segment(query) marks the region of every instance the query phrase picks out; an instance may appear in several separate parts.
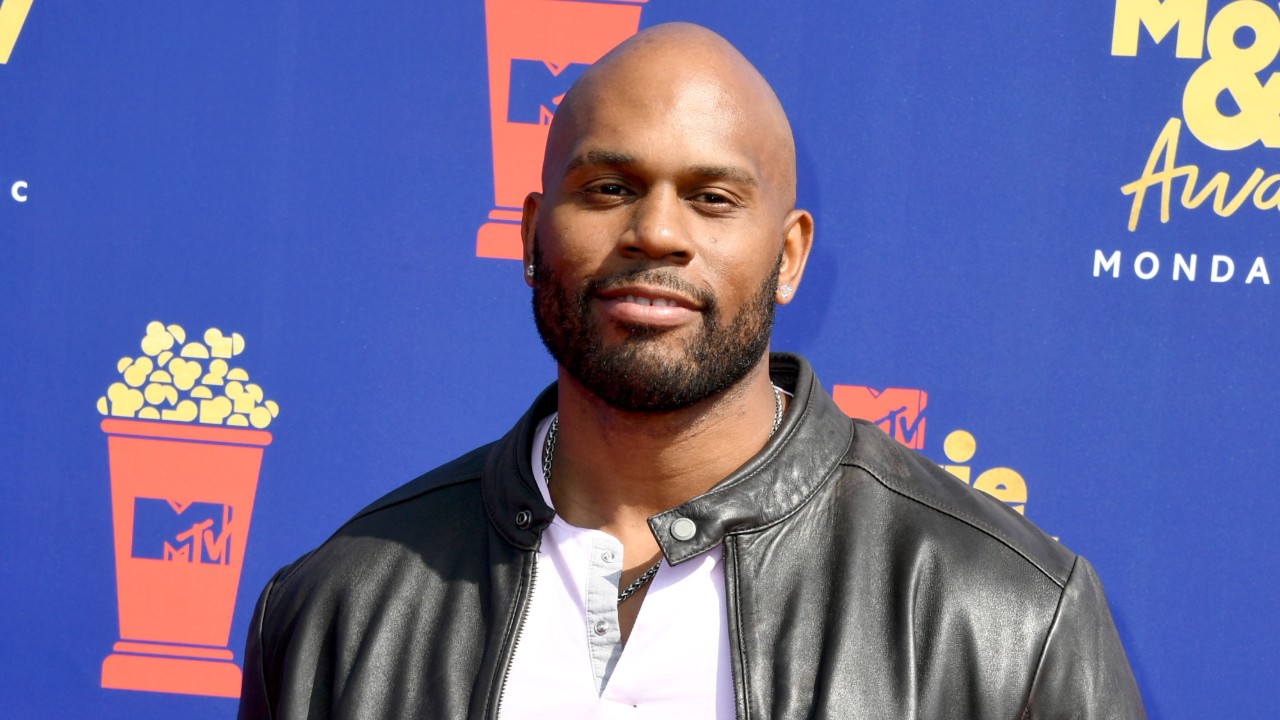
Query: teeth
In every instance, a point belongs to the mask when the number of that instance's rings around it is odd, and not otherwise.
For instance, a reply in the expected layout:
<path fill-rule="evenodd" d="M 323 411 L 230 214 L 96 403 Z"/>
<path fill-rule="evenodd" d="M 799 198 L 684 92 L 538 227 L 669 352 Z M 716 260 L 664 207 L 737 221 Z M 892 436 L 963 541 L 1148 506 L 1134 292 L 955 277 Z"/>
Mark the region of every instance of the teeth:
<path fill-rule="evenodd" d="M 630 295 L 626 295 L 621 298 L 625 302 L 637 304 L 644 306 L 669 307 L 678 307 L 677 303 L 673 300 L 669 300 L 664 298 L 652 298 Z"/>

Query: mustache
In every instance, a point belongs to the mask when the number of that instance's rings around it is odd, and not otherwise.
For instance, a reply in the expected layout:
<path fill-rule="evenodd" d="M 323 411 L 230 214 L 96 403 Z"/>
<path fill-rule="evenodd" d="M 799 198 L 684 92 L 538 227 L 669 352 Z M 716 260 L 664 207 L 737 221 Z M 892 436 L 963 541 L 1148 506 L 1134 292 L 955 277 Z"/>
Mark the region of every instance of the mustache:
<path fill-rule="evenodd" d="M 637 266 L 620 271 L 610 275 L 592 280 L 587 285 L 584 297 L 589 297 L 600 291 L 605 291 L 636 283 L 646 284 L 671 290 L 693 299 L 706 311 L 715 310 L 716 300 L 715 295 L 709 290 L 695 285 L 682 277 L 676 270 L 669 268 L 658 268 Z"/>

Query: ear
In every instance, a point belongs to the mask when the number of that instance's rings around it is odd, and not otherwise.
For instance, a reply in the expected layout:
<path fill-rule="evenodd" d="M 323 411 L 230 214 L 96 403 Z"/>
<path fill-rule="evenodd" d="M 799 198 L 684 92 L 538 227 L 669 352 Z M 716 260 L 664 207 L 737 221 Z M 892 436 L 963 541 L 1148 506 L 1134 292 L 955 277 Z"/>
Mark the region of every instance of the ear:
<path fill-rule="evenodd" d="M 799 287 L 812 244 L 814 228 L 812 216 L 806 210 L 794 209 L 788 213 L 784 223 L 784 239 L 778 283 L 780 288 L 784 285 L 789 286 L 792 292 L 785 295 L 779 290 L 775 299 L 778 304 L 785 305 L 795 298 L 795 292 Z"/>
<path fill-rule="evenodd" d="M 523 204 L 523 211 L 521 225 L 521 230 L 523 249 L 523 260 L 521 271 L 527 285 L 533 287 L 534 279 L 525 271 L 534 261 L 534 239 L 536 235 L 537 217 L 543 195 L 538 192 L 531 192 L 526 197 Z"/>

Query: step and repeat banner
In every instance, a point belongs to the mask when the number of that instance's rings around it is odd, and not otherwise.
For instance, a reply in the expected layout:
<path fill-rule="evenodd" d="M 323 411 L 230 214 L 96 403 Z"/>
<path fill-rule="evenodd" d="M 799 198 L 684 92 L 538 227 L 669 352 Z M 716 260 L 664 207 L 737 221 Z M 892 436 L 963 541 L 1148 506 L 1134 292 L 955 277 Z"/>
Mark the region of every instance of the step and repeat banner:
<path fill-rule="evenodd" d="M 220 719 L 233 716 L 249 616 L 263 583 L 368 502 L 435 465 L 504 433 L 555 372 L 535 334 L 518 258 L 520 202 L 538 183 L 542 146 L 559 98 L 588 64 L 639 28 L 675 19 L 704 23 L 736 44 L 772 82 L 793 120 L 799 153 L 799 202 L 817 217 L 817 242 L 797 301 L 780 312 L 773 347 L 806 354 L 843 410 L 875 422 L 970 485 L 1003 500 L 1097 566 L 1152 718 L 1269 717 L 1279 653 L 1280 493 L 1271 474 L 1280 440 L 1280 316 L 1280 7 L 1251 0 L 1107 0 L 1085 3 L 782 3 L 751 0 L 466 0 L 374 4 L 1 1 L 0 10 L 0 478 L 0 716 Z"/>

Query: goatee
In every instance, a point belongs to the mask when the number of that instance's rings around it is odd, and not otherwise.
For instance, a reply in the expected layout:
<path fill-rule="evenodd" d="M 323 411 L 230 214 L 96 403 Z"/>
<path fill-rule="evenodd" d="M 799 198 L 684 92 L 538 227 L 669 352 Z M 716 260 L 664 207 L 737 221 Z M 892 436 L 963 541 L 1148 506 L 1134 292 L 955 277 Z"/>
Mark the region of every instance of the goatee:
<path fill-rule="evenodd" d="M 566 287 L 562 277 L 544 262 L 535 236 L 533 311 L 539 335 L 552 356 L 573 378 L 609 405 L 623 411 L 661 413 L 686 408 L 735 385 L 758 363 L 767 350 L 774 317 L 774 303 L 782 255 L 771 272 L 733 317 L 725 318 L 715 295 L 684 280 L 674 268 L 637 266 L 606 277 L 594 279 L 581 288 Z M 696 300 L 701 305 L 701 328 L 679 343 L 681 352 L 669 353 L 673 341 L 664 339 L 669 330 L 631 325 L 628 336 L 619 343 L 607 345 L 591 313 L 592 299 L 598 291 L 638 282 L 674 290 Z"/>

